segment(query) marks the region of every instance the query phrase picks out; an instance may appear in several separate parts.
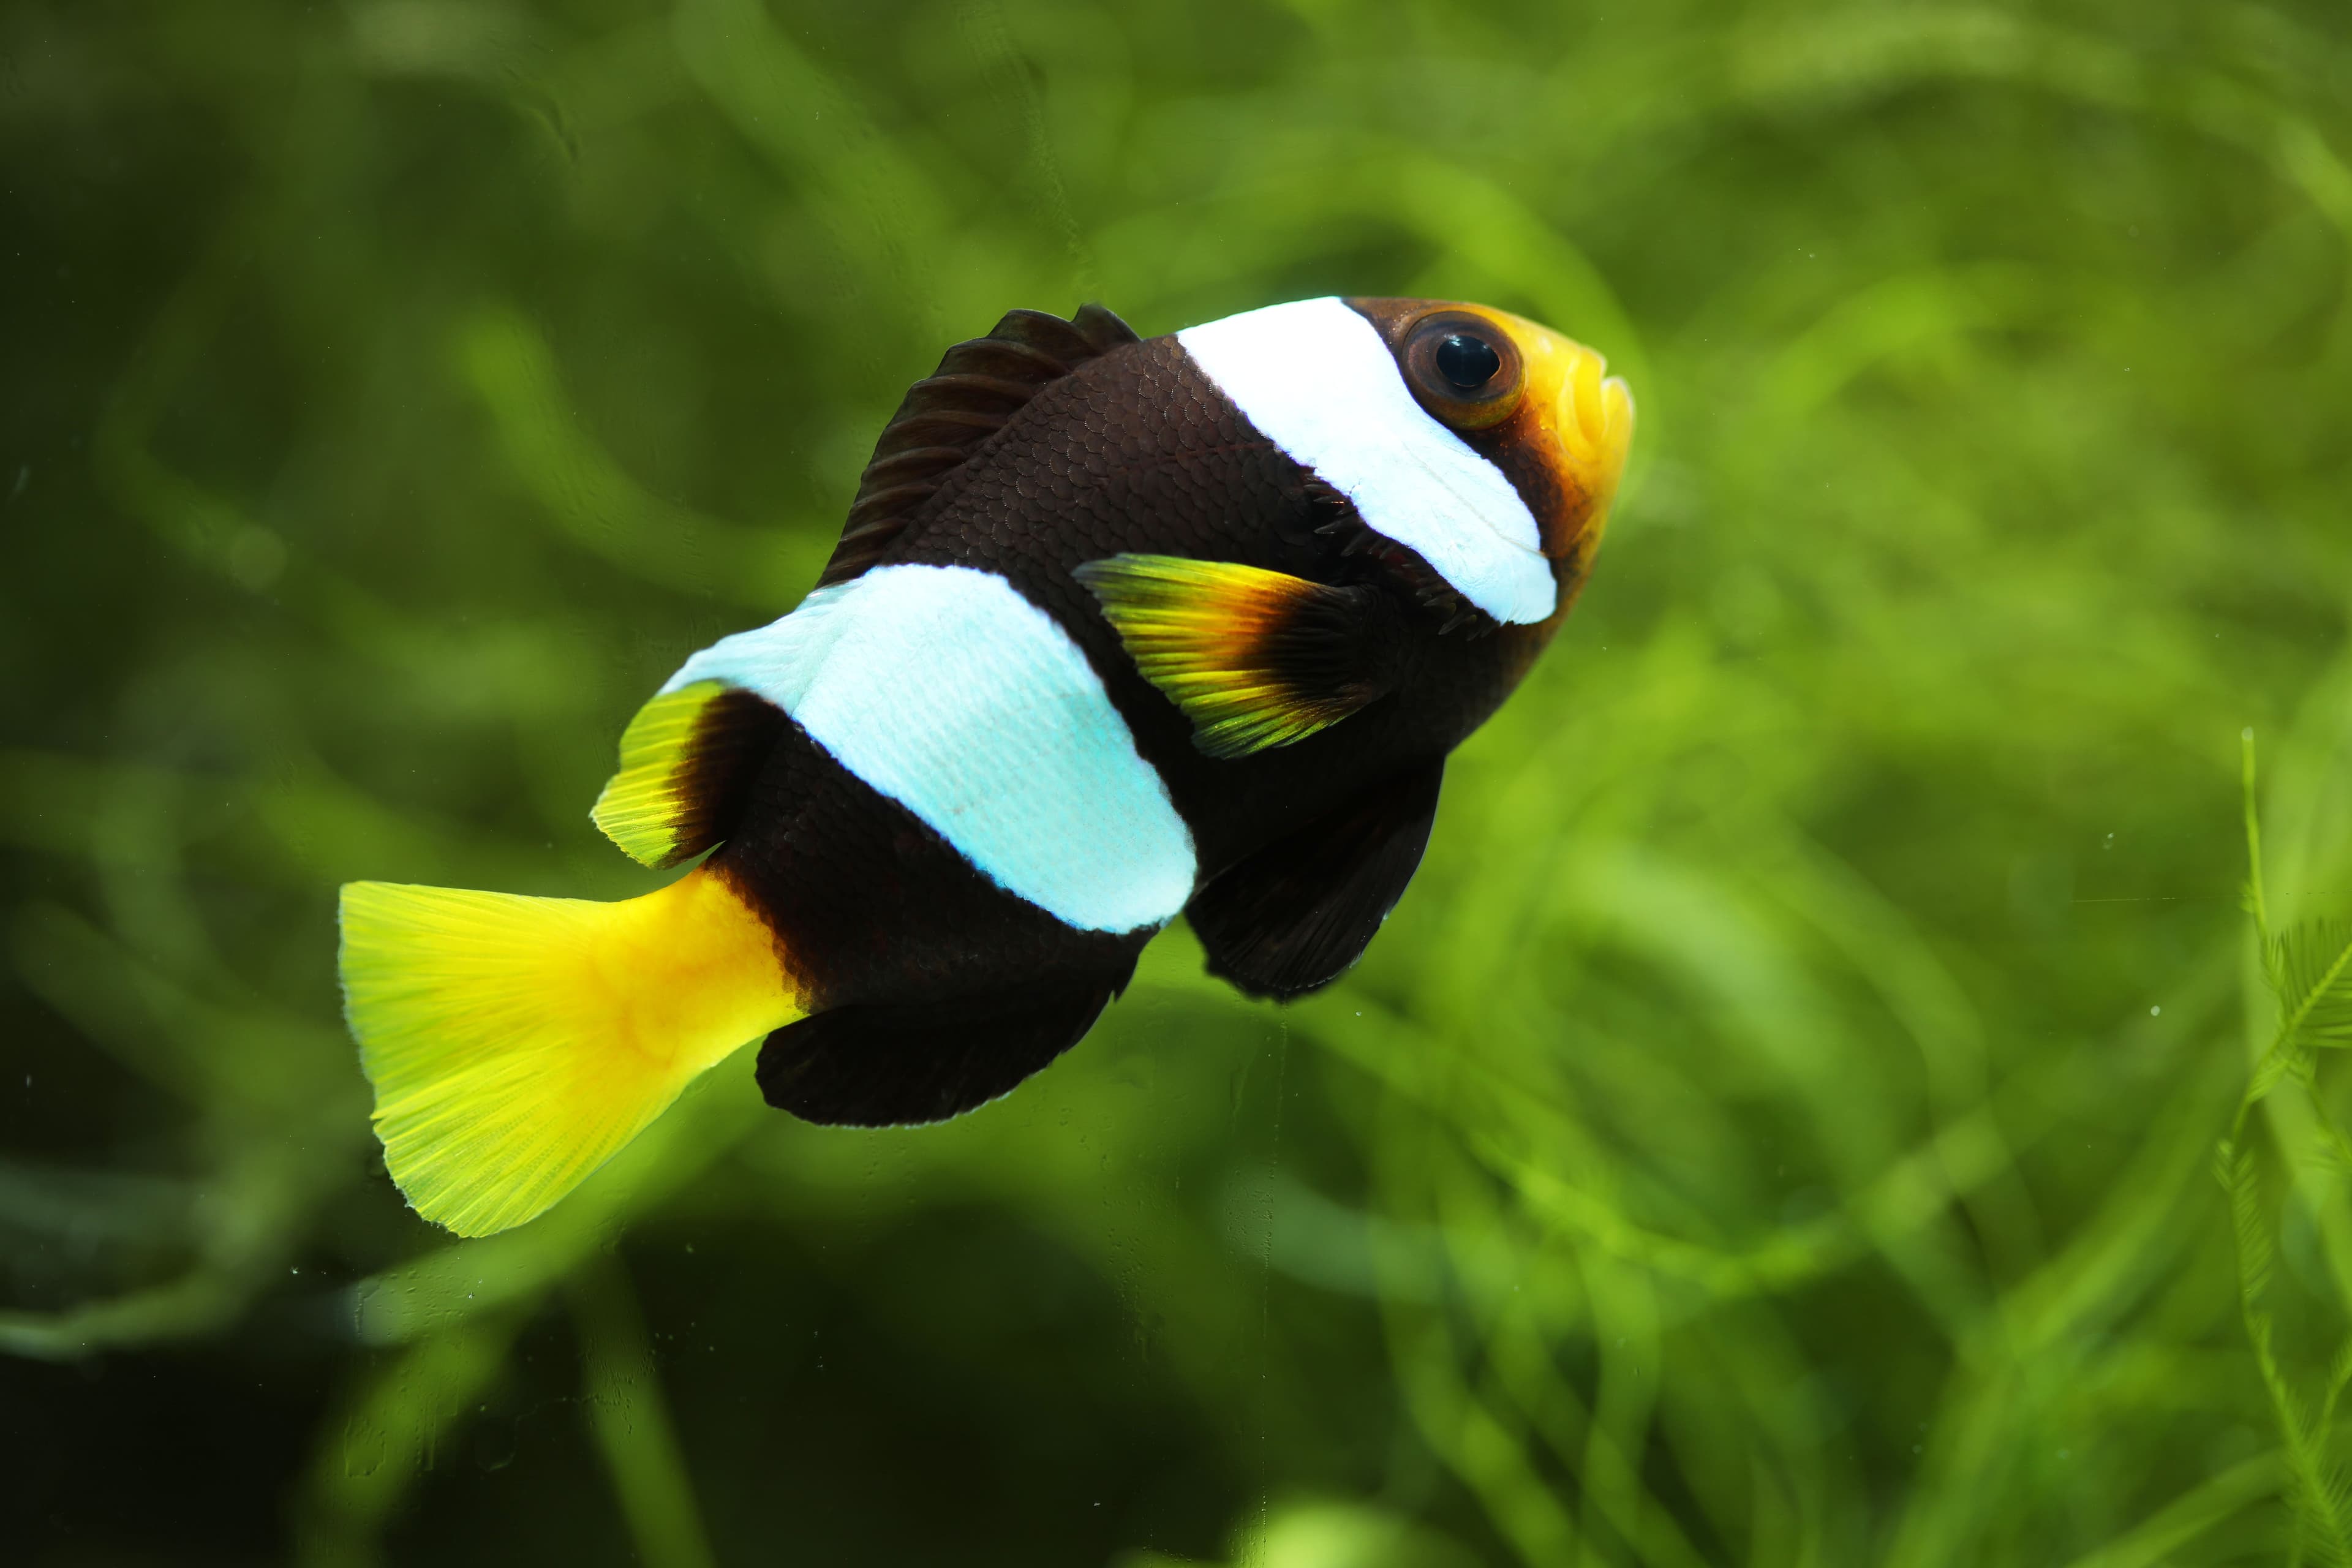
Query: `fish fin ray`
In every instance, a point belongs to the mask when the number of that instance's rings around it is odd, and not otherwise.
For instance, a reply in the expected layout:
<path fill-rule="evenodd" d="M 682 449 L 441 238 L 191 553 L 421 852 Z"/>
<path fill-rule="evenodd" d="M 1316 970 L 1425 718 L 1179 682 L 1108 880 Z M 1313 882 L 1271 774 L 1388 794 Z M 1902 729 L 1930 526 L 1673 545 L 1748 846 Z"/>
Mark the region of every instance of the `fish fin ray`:
<path fill-rule="evenodd" d="M 848 512 L 841 540 L 819 579 L 819 587 L 849 581 L 879 562 L 912 516 L 952 470 L 1044 387 L 1069 374 L 1081 364 L 1139 340 L 1132 329 L 1100 303 L 1088 302 L 1068 321 L 1034 310 L 1010 310 L 987 335 L 950 347 L 934 374 L 914 384 L 881 433 Z"/>
<path fill-rule="evenodd" d="M 731 832 L 748 791 L 786 718 L 781 710 L 752 693 L 711 679 L 662 693 L 641 707 L 620 739 L 620 767 L 609 780 L 591 813 L 594 823 L 610 839 L 641 864 L 658 868 L 677 865 L 714 847 Z"/>
<path fill-rule="evenodd" d="M 420 1215 L 463 1236 L 488 1235 L 528 1221 L 572 1190 L 659 1115 L 694 1077 L 798 1013 L 768 927 L 710 872 L 699 869 L 658 892 L 615 904 L 362 881 L 341 889 L 340 967 L 347 1018 L 374 1092 L 373 1120 L 393 1179 Z"/>
<path fill-rule="evenodd" d="M 1122 967 L 1055 974 L 996 991 L 909 1004 L 848 1004 L 813 1015 L 771 1034 L 761 1050 L 757 1076 L 769 1104 L 814 1123 L 860 1126 L 912 1125 L 943 1121 L 1003 1096 L 1081 1039 L 1133 973 L 1132 952 Z"/>
<path fill-rule="evenodd" d="M 1219 874 L 1196 894 L 1186 910 L 1189 922 L 1208 952 L 1208 970 L 1252 994 L 1286 1000 L 1328 984 L 1360 957 L 1416 871 L 1431 832 L 1444 771 L 1442 758 L 1391 776 L 1348 805 L 1327 815 Z"/>
<path fill-rule="evenodd" d="M 1395 617 L 1385 598 L 1370 586 L 1336 587 L 1238 563 L 1129 552 L 1086 563 L 1074 574 L 1097 599 L 1141 673 L 1193 721 L 1195 745 L 1209 755 L 1230 758 L 1299 742 L 1357 711 L 1391 689 Z"/>

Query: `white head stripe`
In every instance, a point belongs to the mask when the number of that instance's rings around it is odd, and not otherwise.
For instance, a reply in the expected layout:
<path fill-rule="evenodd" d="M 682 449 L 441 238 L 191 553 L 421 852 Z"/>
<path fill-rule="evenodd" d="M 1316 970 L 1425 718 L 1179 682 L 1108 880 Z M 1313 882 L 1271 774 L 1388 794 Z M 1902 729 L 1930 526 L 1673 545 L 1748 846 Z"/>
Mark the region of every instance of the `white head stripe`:
<path fill-rule="evenodd" d="M 1415 551 L 1470 602 L 1502 622 L 1532 623 L 1546 619 L 1557 605 L 1557 588 L 1531 512 L 1503 474 L 1420 407 L 1407 388 L 1391 351 L 1369 321 L 1336 297 L 1268 307 L 1184 330 L 1176 335 L 1184 350 L 1261 433 L 1349 498 L 1370 528 Z"/>
<path fill-rule="evenodd" d="M 909 809 L 997 884 L 1078 929 L 1121 932 L 1172 920 L 1192 893 L 1196 867 L 1191 833 L 1078 647 L 1057 623 L 995 574 L 962 567 L 890 565 L 812 594 L 795 612 L 764 628 L 730 637 L 688 659 L 663 690 L 716 679 L 776 702 L 850 773 Z"/>

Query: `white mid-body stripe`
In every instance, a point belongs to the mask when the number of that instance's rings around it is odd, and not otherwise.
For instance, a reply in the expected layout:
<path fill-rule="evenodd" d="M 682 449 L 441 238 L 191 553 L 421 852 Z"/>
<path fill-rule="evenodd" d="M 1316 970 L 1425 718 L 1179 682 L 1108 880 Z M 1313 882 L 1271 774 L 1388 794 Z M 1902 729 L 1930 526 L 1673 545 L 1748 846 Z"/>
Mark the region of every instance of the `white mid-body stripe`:
<path fill-rule="evenodd" d="M 1118 932 L 1167 922 L 1190 898 L 1196 868 L 1192 837 L 1157 772 L 1138 753 L 1130 732 L 1076 644 L 1058 624 L 995 574 L 960 566 L 891 565 L 811 594 L 799 608 L 767 627 L 730 637 L 688 659 L 663 690 L 712 679 L 752 691 L 781 707 L 850 773 L 909 809 L 997 884 L 1078 929 Z"/>
<path fill-rule="evenodd" d="M 1370 322 L 1338 298 L 1324 298 L 1273 306 L 1187 329 L 1175 335 L 1189 355 L 1262 434 L 1349 498 L 1370 528 L 1414 550 L 1466 599 L 1501 622 L 1535 623 L 1551 616 L 1558 592 L 1534 517 L 1503 473 L 1424 411 L 1411 395 L 1391 353 Z"/>

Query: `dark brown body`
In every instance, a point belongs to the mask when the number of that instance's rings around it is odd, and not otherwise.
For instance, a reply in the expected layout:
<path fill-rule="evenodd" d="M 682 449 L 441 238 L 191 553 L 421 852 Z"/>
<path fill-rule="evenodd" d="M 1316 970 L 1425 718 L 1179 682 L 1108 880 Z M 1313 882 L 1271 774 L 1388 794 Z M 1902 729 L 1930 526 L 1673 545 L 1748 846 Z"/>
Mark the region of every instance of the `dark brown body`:
<path fill-rule="evenodd" d="M 1215 972 L 1249 993 L 1285 999 L 1329 983 L 1363 951 L 1416 868 L 1433 818 L 1444 757 L 1499 705 L 1556 630 L 1590 562 L 1625 434 L 1591 480 L 1563 459 L 1560 433 L 1578 414 L 1557 351 L 1595 376 L 1598 358 L 1535 325 L 1489 311 L 1475 321 L 1534 348 L 1520 403 L 1485 420 L 1451 418 L 1441 390 L 1412 393 L 1504 476 L 1535 513 L 1557 606 L 1538 625 L 1503 624 L 1470 604 L 1416 553 L 1367 526 L 1348 500 L 1255 427 L 1174 336 L 1141 341 L 1108 312 L 1089 305 L 1070 321 L 1016 310 L 914 386 L 881 437 L 822 586 L 895 565 L 966 568 L 994 574 L 1070 636 L 1191 834 L 1195 877 L 1185 912 Z M 772 1034 L 761 1054 L 760 1080 L 771 1102 L 814 1121 L 872 1124 L 937 1120 L 1005 1092 L 1078 1039 L 1127 980 L 1156 926 L 1118 932 L 1079 930 L 995 883 L 910 810 L 851 773 L 778 708 L 728 698 L 688 746 L 683 800 L 713 872 L 768 924 L 805 1017 Z M 1347 610 L 1349 643 L 1268 642 L 1304 672 L 1368 655 L 1379 681 L 1336 722 L 1257 749 L 1226 747 L 1139 669 L 1126 626 L 1099 596 L 1106 563 L 1167 559 L 1243 570 Z M 1402 366 L 1469 307 L 1354 300 Z"/>
<path fill-rule="evenodd" d="M 1170 337 L 1122 345 L 1046 384 L 952 469 L 866 564 L 963 565 L 996 573 L 1058 621 L 1079 644 L 1192 831 L 1203 886 L 1230 866 L 1415 771 L 1435 765 L 1497 706 L 1558 626 L 1505 626 L 1463 606 L 1415 555 L 1363 530 L 1343 500 L 1249 426 Z M 1117 937 L 1077 931 L 988 881 L 913 815 L 843 771 L 786 721 L 714 865 L 772 916 L 797 975 L 822 1004 L 951 997 L 1009 975 L 1124 964 L 1152 933 Z M 1333 585 L 1371 584 L 1391 597 L 1407 627 L 1399 687 L 1349 720 L 1295 744 L 1229 760 L 1203 755 L 1182 712 L 1141 677 L 1074 569 L 1120 552 L 1150 552 L 1239 563 Z"/>

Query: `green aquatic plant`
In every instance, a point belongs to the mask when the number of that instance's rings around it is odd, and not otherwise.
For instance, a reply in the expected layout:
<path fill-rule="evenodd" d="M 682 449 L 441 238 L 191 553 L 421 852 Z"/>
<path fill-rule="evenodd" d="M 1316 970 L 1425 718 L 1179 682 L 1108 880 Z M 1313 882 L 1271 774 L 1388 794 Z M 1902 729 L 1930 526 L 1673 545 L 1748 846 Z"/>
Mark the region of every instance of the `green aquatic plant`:
<path fill-rule="evenodd" d="M 0 1515 L 27 1561 L 1248 1563 L 1268 1568 L 1596 1564 L 2328 1563 L 2352 1557 L 2344 1394 L 2352 1332 L 2352 1154 L 2338 1053 L 2352 1042 L 2352 563 L 2342 410 L 2352 403 L 2352 37 L 2326 5 L 1700 4 L 789 5 L 785 0 L 204 3 L 0 12 Z M 944 1128 L 867 1134 L 804 1128 L 763 1109 L 746 1072 L 707 1080 L 563 1207 L 509 1235 L 457 1243 L 407 1215 L 381 1170 L 332 980 L 334 887 L 371 878 L 613 899 L 652 887 L 588 822 L 626 718 L 690 648 L 790 607 L 825 558 L 874 435 L 909 383 L 1008 306 L 1107 301 L 1145 332 L 1334 289 L 1490 300 L 1593 343 L 1640 399 L 1634 464 L 1591 585 L 1546 662 L 1451 766 L 1428 862 L 1361 967 L 1289 1008 L 1244 1003 L 1171 931 L 1087 1044 L 1012 1099 Z"/>
<path fill-rule="evenodd" d="M 2275 1028 L 2258 1058 L 2230 1131 L 2218 1147 L 2216 1172 L 2230 1195 L 2246 1332 L 2274 1410 L 2283 1455 L 2293 1481 L 2287 1494 L 2296 1519 L 2295 1553 L 2326 1563 L 2352 1562 L 2352 1479 L 2335 1455 L 2337 1404 L 2352 1375 L 2352 1313 L 2343 1313 L 2344 1342 L 2328 1366 L 2315 1407 L 2290 1384 L 2277 1353 L 2275 1321 L 2267 1300 L 2277 1249 L 2276 1226 L 2265 1211 L 2257 1157 L 2242 1144 L 2250 1115 L 2267 1097 L 2290 1081 L 2300 1090 L 2308 1114 L 2303 1131 L 2336 1194 L 2352 1170 L 2352 1148 L 2318 1083 L 2322 1050 L 2352 1046 L 2352 924 L 2321 917 L 2273 931 L 2263 889 L 2253 732 L 2244 733 L 2245 826 L 2250 869 L 2246 904 L 2252 920 L 2262 982 L 2276 1009 Z M 2339 1284 L 2333 1304 L 2341 1309 L 2352 1297 Z"/>

